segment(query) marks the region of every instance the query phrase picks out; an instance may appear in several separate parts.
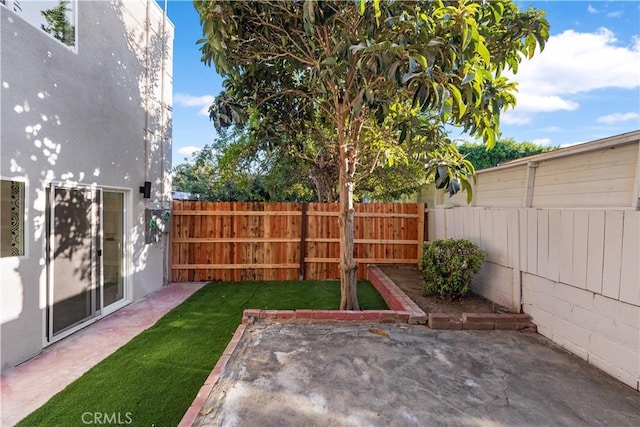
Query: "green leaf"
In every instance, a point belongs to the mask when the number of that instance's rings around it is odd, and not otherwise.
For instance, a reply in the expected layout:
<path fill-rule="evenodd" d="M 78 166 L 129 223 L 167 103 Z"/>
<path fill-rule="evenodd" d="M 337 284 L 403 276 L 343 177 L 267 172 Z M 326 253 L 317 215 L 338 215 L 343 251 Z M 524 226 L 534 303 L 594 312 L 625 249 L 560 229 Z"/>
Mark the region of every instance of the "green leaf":
<path fill-rule="evenodd" d="M 374 93 L 372 89 L 368 88 L 365 91 L 365 98 L 368 103 L 371 104 L 374 102 Z"/>
<path fill-rule="evenodd" d="M 406 126 L 402 126 L 402 128 L 399 139 L 398 143 L 401 144 L 405 141 L 407 134 L 407 128 Z"/>
<path fill-rule="evenodd" d="M 451 116 L 453 100 L 451 97 L 447 96 L 443 101 L 442 105 L 441 116 L 443 122 L 447 122 Z M 445 94 L 448 94 L 448 91 L 445 91 Z"/>
<path fill-rule="evenodd" d="M 219 39 L 217 37 L 213 37 L 209 39 L 211 44 L 216 50 L 222 50 L 222 46 Z"/>
<path fill-rule="evenodd" d="M 379 25 L 379 18 L 381 17 L 380 0 L 373 0 L 376 21 Z"/>
<path fill-rule="evenodd" d="M 428 68 L 427 58 L 424 56 L 419 54 L 415 54 L 411 56 L 416 62 L 420 64 L 423 69 L 423 70 L 427 70 Z"/>
<path fill-rule="evenodd" d="M 396 61 L 390 65 L 387 71 L 387 79 L 391 81 L 397 80 L 396 79 L 396 73 L 400 64 L 400 61 Z"/>
<path fill-rule="evenodd" d="M 375 116 L 376 116 L 376 120 L 378 125 L 382 125 L 388 113 L 388 112 L 386 104 L 381 104 L 376 111 Z"/>
<path fill-rule="evenodd" d="M 366 43 L 364 42 L 358 43 L 360 44 L 350 46 L 350 48 L 349 48 L 352 54 L 355 53 L 359 52 L 359 51 L 364 49 L 368 47 Z"/>
<path fill-rule="evenodd" d="M 454 196 L 457 192 L 459 192 L 461 188 L 460 181 L 456 178 L 455 178 L 450 182 L 449 189 L 449 195 L 450 197 Z"/>
<path fill-rule="evenodd" d="M 315 24 L 315 13 L 314 9 L 316 1 L 317 0 L 304 0 L 306 1 L 304 2 L 309 4 L 308 9 L 308 17 L 309 21 L 311 24 Z"/>
<path fill-rule="evenodd" d="M 485 128 L 483 131 L 483 140 L 488 149 L 490 149 L 494 147 L 495 146 L 495 142 L 496 134 L 494 129 L 489 128 Z"/>
<path fill-rule="evenodd" d="M 501 18 L 504 13 L 504 5 L 500 2 L 490 2 L 491 7 L 495 10 L 494 14 L 496 14 Z M 496 21 L 498 20 L 497 18 Z"/>
<path fill-rule="evenodd" d="M 463 102 L 461 94 L 459 90 L 455 85 L 451 84 L 448 85 L 448 86 L 451 93 L 456 102 L 458 109 L 458 118 L 462 117 L 466 111 L 466 104 Z"/>
<path fill-rule="evenodd" d="M 473 189 L 471 185 L 466 178 L 461 178 L 460 182 L 462 189 L 466 192 L 467 196 L 466 200 L 468 205 L 472 202 L 473 198 Z"/>
<path fill-rule="evenodd" d="M 403 85 L 407 83 L 410 80 L 416 77 L 421 75 L 423 73 L 405 73 L 402 78 L 402 83 Z"/>
<path fill-rule="evenodd" d="M 463 46 L 462 47 L 465 51 L 472 39 L 472 34 L 469 30 L 469 26 L 467 20 L 464 20 L 462 26 L 463 24 L 462 38 L 463 42 Z"/>
<path fill-rule="evenodd" d="M 475 74 L 471 72 L 467 72 L 469 73 L 466 73 L 461 82 L 462 85 L 464 85 L 474 80 L 475 76 Z"/>
<path fill-rule="evenodd" d="M 424 83 L 420 83 L 420 84 L 415 92 L 413 97 L 411 106 L 414 108 L 418 106 L 422 107 L 425 103 L 427 97 L 427 93 L 425 84 Z"/>
<path fill-rule="evenodd" d="M 536 47 L 537 45 L 537 40 L 536 38 L 533 34 L 529 34 L 526 38 L 526 42 L 527 54 L 528 58 L 532 58 L 534 56 Z"/>
<path fill-rule="evenodd" d="M 361 109 L 363 105 L 363 99 L 361 93 L 354 104 L 353 110 L 352 117 L 359 117 Z"/>
<path fill-rule="evenodd" d="M 490 54 L 487 48 L 483 42 L 479 41 L 476 46 L 476 49 L 478 53 L 483 60 L 486 65 L 490 64 Z"/>
<path fill-rule="evenodd" d="M 337 64 L 337 61 L 335 57 L 327 57 L 319 64 L 327 66 L 333 66 Z"/>
<path fill-rule="evenodd" d="M 437 189 L 443 189 L 449 186 L 449 180 L 450 180 L 447 166 L 443 165 L 439 165 L 436 170 L 436 174 L 434 183 L 435 183 Z"/>

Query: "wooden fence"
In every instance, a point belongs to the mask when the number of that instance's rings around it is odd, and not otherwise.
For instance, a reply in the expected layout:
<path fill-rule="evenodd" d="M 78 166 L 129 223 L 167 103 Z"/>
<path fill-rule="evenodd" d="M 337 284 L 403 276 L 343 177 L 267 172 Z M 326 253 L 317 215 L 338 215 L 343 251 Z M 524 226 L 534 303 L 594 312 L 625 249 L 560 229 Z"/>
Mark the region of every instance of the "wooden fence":
<path fill-rule="evenodd" d="M 339 279 L 339 245 L 338 204 L 306 203 L 212 202 L 173 201 L 172 206 L 171 233 L 171 282 L 220 280 L 225 281 L 256 280 Z M 358 277 L 365 278 L 367 264 L 417 264 L 425 236 L 425 204 L 369 203 L 355 205 L 355 259 L 359 263 Z"/>

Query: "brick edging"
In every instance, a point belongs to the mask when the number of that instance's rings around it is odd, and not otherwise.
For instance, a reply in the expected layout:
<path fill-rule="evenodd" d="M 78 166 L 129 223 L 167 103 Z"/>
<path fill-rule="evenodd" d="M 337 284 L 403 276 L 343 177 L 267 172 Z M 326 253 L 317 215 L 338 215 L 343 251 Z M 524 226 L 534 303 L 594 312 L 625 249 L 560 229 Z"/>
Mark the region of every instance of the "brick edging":
<path fill-rule="evenodd" d="M 527 314 L 521 313 L 463 313 L 459 319 L 444 313 L 429 313 L 428 318 L 427 326 L 432 329 L 463 330 L 518 330 L 536 332 L 538 327 L 531 321 L 531 317 Z"/>
<path fill-rule="evenodd" d="M 375 266 L 368 266 L 368 279 L 383 298 L 390 310 L 364 310 L 360 311 L 350 310 L 312 310 L 308 309 L 286 310 L 271 310 L 249 309 L 244 310 L 242 324 L 252 324 L 259 320 L 313 321 L 365 322 L 427 324 L 427 316 L 388 276 Z"/>
<path fill-rule="evenodd" d="M 198 392 L 191 405 L 186 412 L 177 427 L 189 427 L 193 425 L 196 419 L 203 409 L 210 393 L 224 371 L 231 356 L 243 335 L 247 325 L 241 323 L 236 330 L 231 340 L 228 344 L 211 372 Z"/>
<path fill-rule="evenodd" d="M 517 330 L 536 331 L 536 325 L 531 321 L 531 317 L 527 314 L 509 313 L 463 313 L 459 319 L 443 313 L 429 313 L 427 317 L 427 326 L 432 329 L 463 330 Z M 369 266 L 368 271 L 368 278 L 385 300 L 390 308 L 396 310 L 402 308 L 402 310 L 424 313 L 413 300 L 408 297 L 389 277 L 376 266 Z"/>

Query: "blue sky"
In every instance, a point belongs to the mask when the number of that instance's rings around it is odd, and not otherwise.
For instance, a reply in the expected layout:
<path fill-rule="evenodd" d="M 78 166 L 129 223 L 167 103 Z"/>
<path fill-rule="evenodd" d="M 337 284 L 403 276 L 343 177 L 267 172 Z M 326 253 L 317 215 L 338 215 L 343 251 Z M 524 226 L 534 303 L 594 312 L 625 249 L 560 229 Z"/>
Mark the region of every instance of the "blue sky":
<path fill-rule="evenodd" d="M 557 146 L 570 145 L 640 129 L 640 2 L 634 1 L 518 1 L 521 10 L 530 6 L 547 11 L 551 36 L 544 51 L 529 61 L 523 61 L 517 74 L 512 78 L 519 82 L 518 106 L 502 116 L 501 129 L 503 137 L 511 137 L 517 140 Z M 221 90 L 222 79 L 214 71 L 200 62 L 200 54 L 195 43 L 202 36 L 199 18 L 190 1 L 168 1 L 168 14 L 175 27 L 174 56 L 173 139 L 173 166 L 181 163 L 194 152 L 215 139 L 215 131 L 205 112 L 213 99 Z"/>

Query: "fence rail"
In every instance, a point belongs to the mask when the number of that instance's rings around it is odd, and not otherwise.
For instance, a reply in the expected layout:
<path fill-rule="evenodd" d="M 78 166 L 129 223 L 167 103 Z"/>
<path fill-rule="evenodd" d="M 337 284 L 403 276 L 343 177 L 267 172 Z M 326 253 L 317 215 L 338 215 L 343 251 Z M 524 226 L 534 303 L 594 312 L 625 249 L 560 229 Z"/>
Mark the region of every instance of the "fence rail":
<path fill-rule="evenodd" d="M 172 206 L 171 237 L 171 281 L 176 282 L 218 280 L 226 281 L 255 280 L 334 279 L 339 277 L 339 245 L 338 204 L 306 203 L 210 202 L 173 201 Z M 359 263 L 358 277 L 366 278 L 366 264 L 417 264 L 425 236 L 425 204 L 385 203 L 355 204 L 355 259 Z"/>

